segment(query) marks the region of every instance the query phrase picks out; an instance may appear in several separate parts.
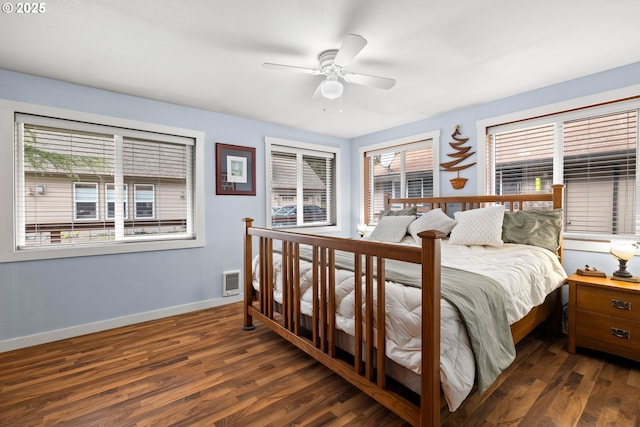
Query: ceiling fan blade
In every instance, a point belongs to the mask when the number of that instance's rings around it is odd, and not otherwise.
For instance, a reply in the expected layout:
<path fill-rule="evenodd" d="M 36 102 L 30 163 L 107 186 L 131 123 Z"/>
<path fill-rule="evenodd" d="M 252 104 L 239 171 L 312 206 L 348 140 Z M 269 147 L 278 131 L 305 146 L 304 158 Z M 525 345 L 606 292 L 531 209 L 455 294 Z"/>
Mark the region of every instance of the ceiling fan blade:
<path fill-rule="evenodd" d="M 345 39 L 342 44 L 335 57 L 334 63 L 342 67 L 347 67 L 358 54 L 367 44 L 367 40 L 363 37 L 359 35 L 353 34 L 349 34 Z"/>
<path fill-rule="evenodd" d="M 301 67 L 270 63 L 263 63 L 262 66 L 264 68 L 279 70 L 292 71 L 297 72 L 314 75 L 321 75 L 323 74 L 321 70 L 310 68 Z"/>
<path fill-rule="evenodd" d="M 389 89 L 393 87 L 396 83 L 395 79 L 369 75 L 353 73 L 346 73 L 343 77 L 346 82 L 352 83 L 384 89 Z"/>

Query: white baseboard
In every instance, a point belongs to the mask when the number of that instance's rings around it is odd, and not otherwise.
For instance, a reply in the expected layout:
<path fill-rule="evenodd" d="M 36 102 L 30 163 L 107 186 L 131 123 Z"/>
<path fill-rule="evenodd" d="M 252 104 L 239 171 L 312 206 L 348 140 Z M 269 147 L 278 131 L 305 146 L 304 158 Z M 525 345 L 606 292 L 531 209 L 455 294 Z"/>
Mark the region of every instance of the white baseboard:
<path fill-rule="evenodd" d="M 0 353 L 69 338 L 129 325 L 199 310 L 228 304 L 238 302 L 243 300 L 243 294 L 234 296 L 207 300 L 141 313 L 67 328 L 0 341 Z"/>

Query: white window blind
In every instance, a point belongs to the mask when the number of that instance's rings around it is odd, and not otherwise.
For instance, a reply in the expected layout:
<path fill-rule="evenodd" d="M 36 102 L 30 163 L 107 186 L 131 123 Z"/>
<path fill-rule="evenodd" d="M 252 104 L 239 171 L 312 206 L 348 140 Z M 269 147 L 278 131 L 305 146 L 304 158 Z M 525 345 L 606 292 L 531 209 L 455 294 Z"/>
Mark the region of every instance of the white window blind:
<path fill-rule="evenodd" d="M 384 209 L 384 196 L 389 193 L 393 198 L 406 197 L 433 197 L 433 143 L 429 140 L 365 152 L 365 167 L 367 172 L 365 182 L 365 206 L 367 223 L 373 223 L 377 221 L 380 211 Z"/>
<path fill-rule="evenodd" d="M 271 145 L 270 157 L 270 195 L 271 226 L 276 227 L 302 227 L 336 225 L 336 154 L 332 152 L 327 152 L 277 145 Z"/>
<path fill-rule="evenodd" d="M 637 183 L 638 177 L 636 173 L 638 137 L 638 101 L 631 101 L 634 108 L 629 108 L 630 101 L 578 110 L 489 128 L 487 144 L 487 191 L 491 194 L 518 194 L 538 191 L 549 192 L 551 184 L 561 181 L 565 186 L 565 232 L 586 236 L 639 235 L 637 215 Z"/>
<path fill-rule="evenodd" d="M 16 118 L 16 210 L 16 248 L 61 247 L 92 244 L 118 244 L 129 241 L 186 238 L 193 239 L 193 180 L 194 140 L 190 138 L 132 130 L 17 113 Z M 131 218 L 126 211 L 129 201 L 128 188 L 134 188 L 134 214 Z"/>
<path fill-rule="evenodd" d="M 493 167 L 487 169 L 491 175 L 487 181 L 489 194 L 515 194 L 532 193 L 538 191 L 550 192 L 553 178 L 554 132 L 554 124 L 539 126 L 492 134 L 490 143 L 487 145 L 489 152 L 487 157 L 492 160 Z"/>
<path fill-rule="evenodd" d="M 563 127 L 564 157 L 564 175 L 567 206 L 566 232 L 597 234 L 632 235 L 636 234 L 636 165 L 637 139 L 637 109 L 616 113 L 565 122 Z"/>

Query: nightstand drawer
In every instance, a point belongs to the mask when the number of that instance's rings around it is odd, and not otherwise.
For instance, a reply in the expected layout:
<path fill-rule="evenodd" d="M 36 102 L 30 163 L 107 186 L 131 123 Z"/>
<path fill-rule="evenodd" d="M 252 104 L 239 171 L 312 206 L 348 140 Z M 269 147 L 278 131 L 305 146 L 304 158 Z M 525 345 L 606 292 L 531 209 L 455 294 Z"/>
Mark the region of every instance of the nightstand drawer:
<path fill-rule="evenodd" d="M 580 286 L 577 296 L 577 309 L 581 311 L 591 311 L 620 318 L 637 321 L 640 321 L 640 294 L 636 293 L 615 290 L 602 287 Z"/>
<path fill-rule="evenodd" d="M 616 317 L 606 316 L 591 312 L 585 312 L 578 310 L 576 313 L 576 346 L 595 349 L 622 356 L 636 360 L 640 360 L 640 322 L 627 320 Z"/>

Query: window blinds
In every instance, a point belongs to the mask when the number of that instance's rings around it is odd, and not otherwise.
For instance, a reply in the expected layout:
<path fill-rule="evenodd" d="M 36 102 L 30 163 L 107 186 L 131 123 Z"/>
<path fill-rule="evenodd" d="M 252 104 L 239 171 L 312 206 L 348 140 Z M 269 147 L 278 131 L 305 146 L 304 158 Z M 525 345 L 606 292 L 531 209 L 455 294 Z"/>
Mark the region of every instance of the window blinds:
<path fill-rule="evenodd" d="M 430 140 L 365 152 L 365 167 L 367 171 L 365 183 L 365 202 L 367 223 L 372 223 L 377 221 L 380 211 L 384 209 L 384 196 L 389 193 L 393 198 L 406 197 L 433 197 L 433 148 L 432 141 Z"/>
<path fill-rule="evenodd" d="M 548 192 L 552 183 L 553 175 L 554 139 L 554 124 L 540 126 L 516 130 L 492 135 L 492 139 L 488 146 L 490 151 L 488 157 L 492 160 L 494 167 L 488 169 L 493 175 L 487 180 L 490 194 L 516 194 L 531 193 L 537 191 L 543 191 Z"/>
<path fill-rule="evenodd" d="M 193 225 L 192 200 L 194 148 L 193 139 L 36 116 L 20 114 L 16 116 L 16 218 L 16 245 L 18 249 L 89 244 L 110 244 L 143 239 L 193 238 Z"/>
<path fill-rule="evenodd" d="M 271 159 L 271 222 L 274 227 L 288 227 L 318 225 L 335 225 L 335 177 L 336 159 L 334 153 L 280 146 L 272 146 Z"/>
<path fill-rule="evenodd" d="M 566 232 L 586 232 L 590 234 L 627 234 L 634 235 L 636 231 L 636 163 L 637 141 L 637 110 L 623 112 L 565 122 L 563 126 L 564 160 L 563 164 L 567 205 Z"/>
<path fill-rule="evenodd" d="M 553 181 L 565 183 L 565 231 L 585 235 L 638 235 L 637 206 L 637 183 L 638 107 L 626 109 L 613 103 L 602 107 L 595 107 L 489 129 L 487 149 L 488 169 L 488 192 L 495 194 L 515 194 L 539 191 L 548 192 Z"/>

